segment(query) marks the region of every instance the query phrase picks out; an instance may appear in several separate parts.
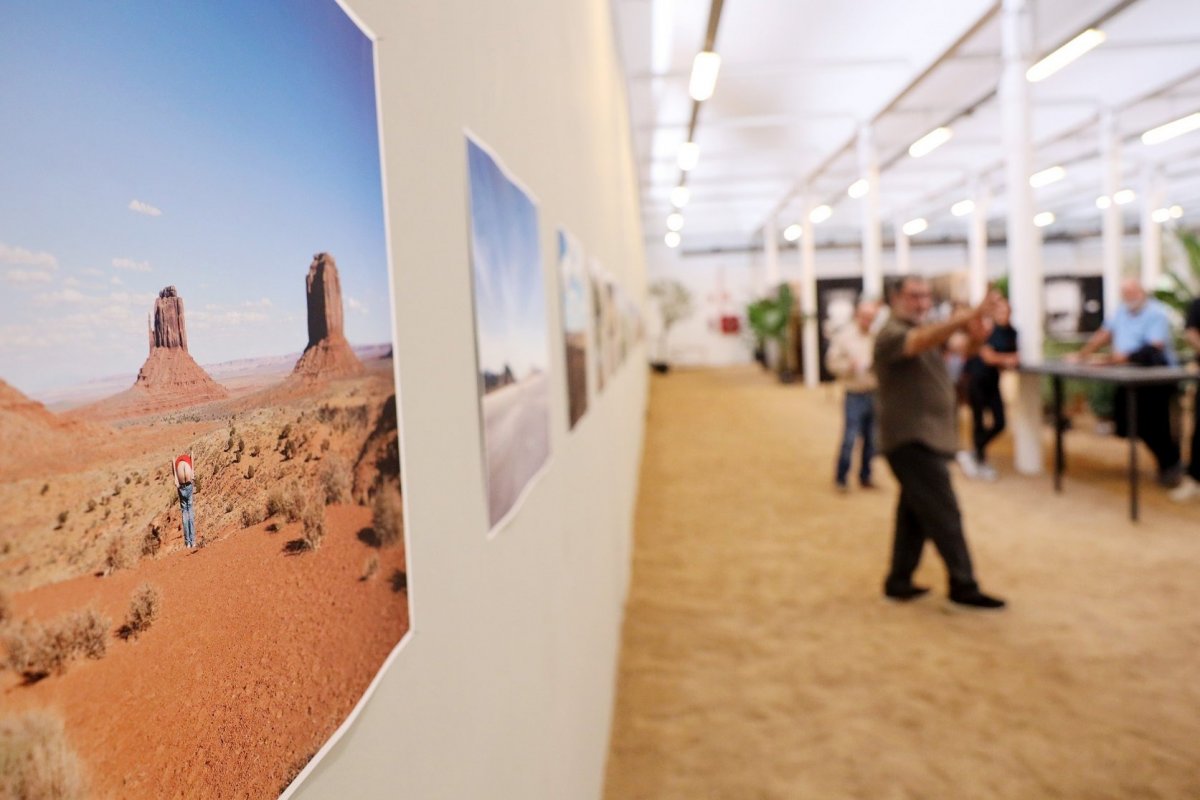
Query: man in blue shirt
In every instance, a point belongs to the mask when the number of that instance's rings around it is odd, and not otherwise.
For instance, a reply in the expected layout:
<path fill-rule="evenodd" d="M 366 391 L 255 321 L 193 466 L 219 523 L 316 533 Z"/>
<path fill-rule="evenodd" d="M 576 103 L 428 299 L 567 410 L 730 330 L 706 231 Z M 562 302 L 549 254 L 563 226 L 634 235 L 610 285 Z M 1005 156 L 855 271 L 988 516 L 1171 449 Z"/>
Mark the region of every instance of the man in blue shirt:
<path fill-rule="evenodd" d="M 1144 366 L 1177 365 L 1177 360 L 1172 343 L 1169 314 L 1159 301 L 1149 298 L 1143 286 L 1135 279 L 1126 279 L 1121 286 L 1122 304 L 1093 335 L 1073 360 L 1084 359 L 1103 346 L 1111 345 L 1110 363 Z M 1137 390 L 1138 434 L 1157 459 L 1160 484 L 1167 487 L 1178 487 L 1183 476 L 1179 444 L 1174 438 L 1170 424 L 1170 406 L 1173 388 L 1149 387 Z M 1119 434 L 1123 430 L 1125 421 L 1123 392 L 1118 394 L 1116 421 Z"/>

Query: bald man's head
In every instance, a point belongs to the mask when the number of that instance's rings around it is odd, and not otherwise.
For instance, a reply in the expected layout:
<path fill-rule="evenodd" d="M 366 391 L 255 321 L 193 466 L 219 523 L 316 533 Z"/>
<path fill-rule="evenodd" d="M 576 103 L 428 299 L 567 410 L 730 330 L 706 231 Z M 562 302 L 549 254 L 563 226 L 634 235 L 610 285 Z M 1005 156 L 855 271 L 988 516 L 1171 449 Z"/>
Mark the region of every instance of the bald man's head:
<path fill-rule="evenodd" d="M 1138 312 L 1145 303 L 1147 298 L 1146 291 L 1138 279 L 1134 278 L 1127 278 L 1121 282 L 1121 298 L 1130 311 Z"/>

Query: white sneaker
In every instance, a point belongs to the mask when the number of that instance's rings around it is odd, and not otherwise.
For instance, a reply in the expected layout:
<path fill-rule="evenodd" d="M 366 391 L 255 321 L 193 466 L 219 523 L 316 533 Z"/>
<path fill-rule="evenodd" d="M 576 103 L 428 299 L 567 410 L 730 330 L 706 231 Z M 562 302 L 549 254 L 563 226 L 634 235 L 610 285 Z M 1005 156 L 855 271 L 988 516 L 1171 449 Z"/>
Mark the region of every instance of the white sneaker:
<path fill-rule="evenodd" d="M 980 479 L 991 482 L 998 480 L 998 474 L 994 468 L 989 464 L 985 463 L 980 463 L 977 467 L 977 474 Z"/>
<path fill-rule="evenodd" d="M 956 455 L 956 460 L 965 476 L 973 479 L 979 477 L 979 467 L 973 454 L 967 451 L 959 451 Z"/>
<path fill-rule="evenodd" d="M 1189 476 L 1184 476 L 1179 486 L 1170 492 L 1169 496 L 1172 501 L 1180 503 L 1186 502 L 1200 495 L 1200 483 Z"/>

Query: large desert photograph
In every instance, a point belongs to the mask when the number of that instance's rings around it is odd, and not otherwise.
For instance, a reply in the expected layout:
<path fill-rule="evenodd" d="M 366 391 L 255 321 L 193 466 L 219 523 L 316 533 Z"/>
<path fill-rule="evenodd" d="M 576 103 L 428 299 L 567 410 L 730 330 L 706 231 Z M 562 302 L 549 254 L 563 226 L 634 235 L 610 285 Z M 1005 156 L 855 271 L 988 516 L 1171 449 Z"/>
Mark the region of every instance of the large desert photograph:
<path fill-rule="evenodd" d="M 468 136 L 466 143 L 469 187 L 471 260 L 475 313 L 484 460 L 490 531 L 496 528 L 518 505 L 518 501 L 547 463 L 550 450 L 549 432 L 548 329 L 537 210 L 533 200 L 485 147 Z"/>
<path fill-rule="evenodd" d="M 77 4 L 72 14 L 51 13 L 39 3 L 11 8 L 0 34 L 9 124 L 0 129 L 0 150 L 9 155 L 0 210 L 0 751 L 0 797 L 276 797 L 347 722 L 409 629 L 408 581 L 389 278 L 374 86 L 373 45 L 333 0 L 257 4 L 253 12 L 203 6 Z M 42 91 L 47 82 L 73 89 L 58 96 Z"/>

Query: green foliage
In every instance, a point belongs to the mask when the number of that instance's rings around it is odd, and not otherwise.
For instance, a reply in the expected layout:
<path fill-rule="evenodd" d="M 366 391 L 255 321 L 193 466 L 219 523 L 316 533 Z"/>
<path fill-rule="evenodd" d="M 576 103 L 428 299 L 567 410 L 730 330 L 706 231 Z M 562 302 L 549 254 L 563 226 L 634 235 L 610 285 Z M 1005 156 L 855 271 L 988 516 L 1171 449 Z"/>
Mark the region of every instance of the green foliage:
<path fill-rule="evenodd" d="M 668 330 L 676 323 L 686 318 L 692 314 L 692 296 L 688 289 L 680 281 L 663 279 L 655 282 L 649 288 L 649 293 L 659 304 L 664 331 Z"/>
<path fill-rule="evenodd" d="M 747 309 L 748 322 L 755 336 L 762 340 L 781 340 L 785 338 L 794 301 L 790 286 L 786 283 L 781 283 L 774 297 L 769 296 L 749 305 Z"/>

